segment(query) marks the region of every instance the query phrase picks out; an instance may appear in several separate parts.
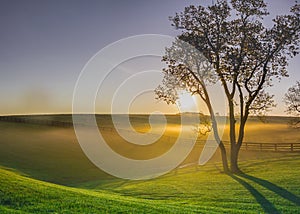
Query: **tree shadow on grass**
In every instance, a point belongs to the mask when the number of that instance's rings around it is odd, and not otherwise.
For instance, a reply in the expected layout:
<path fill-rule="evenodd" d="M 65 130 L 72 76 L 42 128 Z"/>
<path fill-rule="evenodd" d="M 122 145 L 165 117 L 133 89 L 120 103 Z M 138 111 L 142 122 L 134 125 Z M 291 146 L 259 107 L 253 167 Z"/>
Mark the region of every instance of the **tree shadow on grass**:
<path fill-rule="evenodd" d="M 265 212 L 266 213 L 270 213 L 275 214 L 280 213 L 271 202 L 264 197 L 260 192 L 247 182 L 240 178 L 232 174 L 229 174 L 230 178 L 231 177 L 238 182 L 243 186 L 253 195 L 256 200 L 261 206 Z"/>
<path fill-rule="evenodd" d="M 246 174 L 241 174 L 238 176 L 245 178 L 254 182 L 266 188 L 280 196 L 288 200 L 298 206 L 300 206 L 300 197 L 292 193 L 281 187 L 266 180 L 262 179 Z"/>
<path fill-rule="evenodd" d="M 231 177 L 238 182 L 243 186 L 253 195 L 256 200 L 261 206 L 266 213 L 280 213 L 271 202 L 264 197 L 261 193 L 246 181 L 243 179 L 246 179 L 253 182 L 254 182 L 271 191 L 285 199 L 288 200 L 298 206 L 300 206 L 300 197 L 292 193 L 281 187 L 266 180 L 252 176 L 247 174 L 242 173 L 237 176 L 232 174 L 229 174 L 230 178 Z"/>

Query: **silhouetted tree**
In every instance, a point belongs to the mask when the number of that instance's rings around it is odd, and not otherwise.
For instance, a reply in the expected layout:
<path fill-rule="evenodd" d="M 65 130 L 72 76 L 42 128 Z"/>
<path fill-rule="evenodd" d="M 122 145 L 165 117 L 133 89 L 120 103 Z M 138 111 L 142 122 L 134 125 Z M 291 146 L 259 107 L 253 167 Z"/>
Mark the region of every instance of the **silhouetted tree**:
<path fill-rule="evenodd" d="M 295 119 L 291 121 L 291 125 L 297 128 L 300 128 L 299 123 L 300 125 L 300 118 L 299 120 L 300 114 L 300 81 L 297 81 L 295 85 L 289 88 L 286 94 L 285 95 L 284 100 L 287 107 L 287 113 L 296 117 Z"/>
<path fill-rule="evenodd" d="M 199 95 L 206 104 L 209 110 L 212 123 L 213 132 L 221 151 L 224 171 L 229 172 L 226 150 L 217 130 L 218 125 L 207 88 L 207 84 L 221 83 L 226 97 L 229 110 L 230 134 L 230 171 L 236 173 L 240 171 L 238 165 L 238 155 L 243 142 L 246 122 L 250 114 L 259 115 L 264 114 L 274 105 L 273 96 L 266 92 L 265 88 L 273 86 L 273 80 L 288 76 L 287 68 L 288 60 L 299 53 L 299 30 L 300 26 L 299 15 L 300 7 L 297 3 L 291 8 L 291 12 L 286 15 L 280 15 L 273 19 L 273 26 L 267 28 L 263 23 L 263 18 L 268 15 L 267 6 L 263 0 L 230 0 L 218 0 L 209 7 L 191 5 L 185 8 L 183 12 L 177 13 L 174 17 L 170 17 L 173 26 L 182 31 L 171 47 L 166 49 L 166 54 L 163 59 L 167 66 L 164 70 L 164 81 L 156 90 L 157 98 L 173 104 L 178 98 L 177 89 L 184 89 L 194 95 Z M 187 43 L 196 48 L 201 54 L 189 48 L 185 50 L 184 43 Z M 239 125 L 236 124 L 239 119 Z"/>

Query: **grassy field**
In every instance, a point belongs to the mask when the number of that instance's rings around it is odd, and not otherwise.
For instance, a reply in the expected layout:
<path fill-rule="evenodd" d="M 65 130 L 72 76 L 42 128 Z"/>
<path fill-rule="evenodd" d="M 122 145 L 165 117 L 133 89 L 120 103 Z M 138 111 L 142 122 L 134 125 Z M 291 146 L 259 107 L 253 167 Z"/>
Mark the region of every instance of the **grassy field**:
<path fill-rule="evenodd" d="M 156 179 L 147 181 L 127 181 L 118 179 L 97 181 L 99 183 L 92 182 L 76 188 L 67 187 L 35 180 L 5 169 L 0 169 L 0 212 L 5 213 L 15 213 L 19 211 L 33 213 L 103 213 L 107 212 L 144 213 L 190 213 L 194 212 L 203 213 L 299 213 L 300 205 L 300 182 L 299 178 L 300 170 L 300 156 L 294 154 L 285 157 L 263 161 L 242 162 L 242 167 L 251 173 L 240 176 L 231 176 L 221 173 L 211 164 L 200 168 L 196 171 L 193 167 L 179 170 L 176 174 L 172 173 Z"/>
<path fill-rule="evenodd" d="M 221 169 L 219 151 L 215 154 L 211 161 L 205 166 L 193 166 L 175 170 L 164 176 L 153 180 L 143 181 L 128 181 L 115 178 L 103 172 L 93 165 L 83 153 L 78 143 L 73 129 L 37 124 L 5 122 L 0 122 L 0 213 L 34 212 L 43 213 L 49 212 L 62 213 L 132 212 L 137 213 L 189 213 L 193 212 L 218 213 L 300 213 L 300 153 L 285 153 L 241 151 L 240 158 L 242 170 L 247 174 L 240 176 L 230 176 L 222 173 Z M 299 142 L 300 138 L 298 131 L 287 126 L 288 118 L 270 118 L 268 123 L 264 124 L 253 118 L 248 122 L 246 139 L 250 141 L 288 143 Z M 177 135 L 174 127 L 178 127 L 178 117 L 173 116 L 168 119 L 169 131 L 154 145 L 146 147 L 147 153 L 140 152 L 146 148 L 132 147 L 119 137 L 114 130 L 102 132 L 111 147 L 121 153 L 142 160 L 141 154 L 146 154 L 147 158 L 156 156 L 162 153 L 172 146 L 173 142 L 167 140 L 169 136 Z M 149 130 L 148 116 L 136 115 L 130 119 L 136 130 L 143 132 Z M 184 163 L 197 161 L 203 145 L 198 143 Z M 111 127 L 111 122 L 108 115 L 98 117 L 98 123 L 105 127 Z M 47 116 L 48 120 L 70 121 L 70 116 Z M 42 116 L 35 116 L 42 120 L 46 118 Z M 228 134 L 225 130 L 224 140 Z"/>

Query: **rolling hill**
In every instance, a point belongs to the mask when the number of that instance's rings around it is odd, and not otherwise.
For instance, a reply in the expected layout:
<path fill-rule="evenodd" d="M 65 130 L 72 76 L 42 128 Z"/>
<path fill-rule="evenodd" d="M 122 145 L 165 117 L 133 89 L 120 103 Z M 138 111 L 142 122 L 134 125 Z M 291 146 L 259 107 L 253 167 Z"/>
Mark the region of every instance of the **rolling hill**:
<path fill-rule="evenodd" d="M 197 170 L 193 167 L 179 170 L 154 180 L 142 181 L 128 181 L 119 179 L 98 181 L 98 183 L 92 182 L 76 188 L 68 187 L 32 179 L 18 172 L 3 168 L 0 169 L 0 213 L 118 213 L 217 213 L 298 213 L 300 208 L 300 182 L 299 178 L 300 170 L 300 157 L 295 155 L 277 159 L 272 159 L 265 161 L 254 161 L 242 164 L 243 168 L 246 167 L 251 173 L 239 176 L 231 176 L 218 172 L 213 164 Z"/>
<path fill-rule="evenodd" d="M 218 152 L 206 166 L 192 166 L 175 170 L 159 178 L 143 181 L 133 181 L 118 179 L 109 175 L 95 167 L 82 152 L 71 127 L 58 127 L 46 124 L 0 121 L 0 213 L 121 213 L 241 213 L 299 213 L 300 207 L 300 156 L 298 152 L 290 153 L 259 152 L 241 151 L 241 167 L 245 174 L 239 175 L 228 175 L 221 172 L 220 158 Z M 285 142 L 298 142 L 299 135 L 296 130 L 289 129 L 286 123 L 287 119 L 273 118 L 270 122 L 264 126 L 256 121 L 251 119 L 248 127 L 249 133 L 248 138 L 252 139 L 260 136 L 266 142 L 274 140 Z M 132 120 L 139 132 L 147 128 L 147 116 L 136 116 Z M 69 116 L 58 116 L 52 117 L 48 115 L 47 119 L 65 121 L 70 120 Z M 200 150 L 196 149 L 191 154 L 187 161 L 197 160 Z M 176 125 L 177 121 L 176 117 L 171 117 L 170 123 Z M 105 127 L 111 126 L 103 116 L 102 122 L 106 120 Z M 33 119 L 46 119 L 42 116 L 37 116 Z M 269 133 L 263 137 L 264 132 Z M 255 136 L 250 135 L 255 132 Z"/>

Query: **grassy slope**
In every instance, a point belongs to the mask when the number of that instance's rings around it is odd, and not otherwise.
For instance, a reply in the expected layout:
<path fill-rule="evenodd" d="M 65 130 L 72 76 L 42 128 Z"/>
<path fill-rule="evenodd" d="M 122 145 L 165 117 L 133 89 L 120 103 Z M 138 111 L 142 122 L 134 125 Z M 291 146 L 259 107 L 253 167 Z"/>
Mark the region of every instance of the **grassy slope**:
<path fill-rule="evenodd" d="M 93 165 L 83 153 L 78 143 L 73 129 L 47 126 L 35 124 L 31 124 L 4 122 L 0 122 L 0 164 L 6 167 L 16 169 L 37 179 L 70 186 L 76 186 L 77 184 L 110 177 Z M 248 125 L 247 140 L 256 142 L 255 138 L 262 139 L 263 142 L 299 142 L 300 138 L 299 133 L 294 129 L 290 129 L 287 125 L 287 119 L 276 118 L 272 118 L 268 124 L 259 123 L 255 120 L 251 119 Z M 157 143 L 140 147 L 126 144 L 121 138 L 109 132 L 103 134 L 108 135 L 112 148 L 124 155 L 132 156 L 138 159 L 142 157 L 154 157 L 167 151 L 172 145 L 163 138 Z M 283 154 L 247 152 L 241 151 L 240 160 L 247 160 L 270 157 L 280 157 L 286 155 Z M 133 120 L 134 126 L 143 131 L 147 129 L 148 117 L 144 116 L 134 115 Z M 30 116 L 36 119 L 47 120 L 70 121 L 72 116 L 51 116 Z M 203 145 L 197 145 L 185 162 L 196 162 L 202 150 Z M 111 127 L 108 114 L 98 118 L 101 125 Z M 173 116 L 169 118 L 170 125 L 178 123 L 178 117 Z M 219 152 L 217 152 L 212 161 L 220 161 Z M 287 138 L 293 138 L 289 141 Z"/>
<path fill-rule="evenodd" d="M 69 128 L 61 128 L 27 124 L 10 123 L 6 122 L 0 122 L 0 165 L 10 168 L 16 169 L 37 179 L 67 185 L 73 185 L 73 183 L 83 182 L 92 180 L 96 180 L 101 178 L 110 177 L 93 165 L 83 153 L 77 141 L 73 129 Z"/>
<path fill-rule="evenodd" d="M 83 213 L 116 212 L 120 212 L 124 211 L 131 212 L 137 211 L 152 212 L 160 212 L 168 210 L 172 210 L 173 206 L 171 205 L 163 205 L 162 203 L 153 201 L 121 196 L 117 194 L 109 193 L 101 191 L 101 192 L 90 191 L 61 186 L 31 179 L 7 170 L 1 169 L 0 172 L 0 200 L 1 204 L 0 209 L 1 212 L 14 212 L 19 211 L 31 213 L 46 213 L 50 212 L 61 213 Z"/>
<path fill-rule="evenodd" d="M 196 171 L 194 167 L 179 170 L 176 174 L 172 173 L 157 179 L 146 181 L 132 181 L 116 180 L 102 181 L 98 183 L 86 183 L 84 187 L 78 188 L 65 187 L 35 180 L 25 177 L 13 172 L 2 169 L 0 171 L 0 211 L 21 210 L 27 212 L 56 212 L 60 213 L 89 212 L 132 212 L 139 213 L 143 212 L 164 213 L 190 212 L 227 213 L 256 213 L 260 212 L 273 213 L 299 213 L 300 209 L 300 157 L 296 154 L 274 160 L 243 162 L 241 166 L 252 174 L 246 177 L 240 176 L 231 177 L 221 173 L 212 165 L 201 167 Z"/>
<path fill-rule="evenodd" d="M 300 213 L 300 154 L 241 152 L 242 168 L 255 177 L 230 177 L 219 172 L 220 165 L 216 161 L 220 160 L 217 156 L 208 166 L 200 167 L 197 172 L 194 167 L 178 170 L 177 175 L 175 172 L 154 180 L 138 182 L 113 179 L 90 163 L 81 150 L 76 140 L 74 132 L 71 128 L 61 128 L 27 124 L 0 122 L 0 165 L 15 169 L 36 179 L 77 187 L 71 188 L 34 180 L 13 172 L 2 169 L 0 171 L 0 212 L 15 213 L 19 210 L 30 213 L 35 212 L 79 213 L 86 212 L 93 213 L 101 211 L 122 212 L 168 212 L 173 213 L 180 212 L 237 213 L 256 213 L 260 212 L 273 213 Z M 257 126 L 257 121 L 250 121 L 248 128 L 248 141 L 255 137 L 266 142 L 289 141 L 299 141 L 299 133 L 287 127 L 286 121 L 278 120 L 265 125 Z M 199 151 L 194 151 L 192 157 L 199 157 Z M 145 117 L 142 122 L 136 121 L 137 125 L 144 126 Z M 140 120 L 141 116 L 135 119 Z"/>

